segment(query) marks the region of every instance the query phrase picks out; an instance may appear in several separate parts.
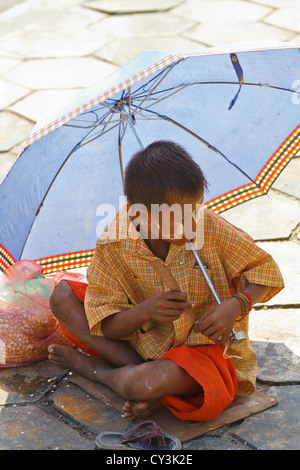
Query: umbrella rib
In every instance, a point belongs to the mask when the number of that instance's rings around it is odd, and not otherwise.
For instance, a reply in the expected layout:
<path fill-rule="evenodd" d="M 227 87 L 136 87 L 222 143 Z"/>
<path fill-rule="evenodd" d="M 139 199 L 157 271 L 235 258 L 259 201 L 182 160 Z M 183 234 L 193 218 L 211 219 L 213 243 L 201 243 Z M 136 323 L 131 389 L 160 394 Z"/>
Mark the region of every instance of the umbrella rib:
<path fill-rule="evenodd" d="M 148 95 L 148 91 L 144 89 L 147 87 L 147 86 L 153 82 L 154 82 L 159 79 L 159 84 L 163 78 L 173 69 L 175 65 L 179 65 L 177 64 L 183 60 L 184 59 L 180 59 L 179 61 L 174 64 L 172 64 L 163 69 L 159 72 L 145 84 L 142 85 L 133 92 L 132 95 L 133 97 L 141 90 Z M 155 84 L 153 89 L 154 89 L 157 87 Z M 164 77 L 160 78 L 164 73 Z"/>
<path fill-rule="evenodd" d="M 183 89 L 187 87 L 189 85 L 182 85 L 179 87 L 177 87 L 171 88 L 154 93 L 155 94 L 157 94 L 170 91 L 175 89 L 172 93 L 166 94 L 166 95 L 159 98 L 155 98 L 152 100 L 150 101 L 154 101 L 149 105 L 148 105 L 146 109 L 147 109 L 167 99 L 171 96 L 179 92 Z M 174 88 L 178 88 L 176 89 Z M 145 109 L 144 107 L 143 109 Z"/>
<path fill-rule="evenodd" d="M 202 82 L 184 83 L 175 87 L 151 93 L 152 95 L 156 95 L 162 93 L 173 90 L 176 88 L 179 88 L 171 94 L 165 97 L 160 100 L 156 100 L 157 103 L 167 98 L 173 94 L 187 87 L 195 85 L 217 84 L 232 85 L 237 85 L 240 83 L 237 81 L 204 81 Z M 289 88 L 281 87 L 275 85 L 271 85 L 262 83 L 244 82 L 243 86 L 247 85 L 252 86 L 267 87 L 284 91 L 288 91 L 294 93 L 300 94 L 300 92 Z M 134 93 L 133 95 L 135 99 L 142 99 L 145 98 L 143 94 L 137 95 Z M 152 106 L 156 103 L 154 103 L 150 106 Z M 145 97 L 147 98 L 149 94 Z"/>
<path fill-rule="evenodd" d="M 169 66 L 167 71 L 165 71 L 164 75 L 161 77 L 155 85 L 148 93 L 146 91 L 146 96 L 138 106 L 135 111 L 136 112 L 143 104 L 147 99 L 154 91 L 159 85 L 166 77 L 178 63 L 178 62 L 170 66 Z M 136 99 L 135 94 L 133 95 L 134 99 Z M 146 84 L 148 85 L 151 81 L 150 81 Z M 157 77 L 158 76 L 154 77 L 157 78 Z M 145 84 L 144 88 L 146 86 Z"/>
<path fill-rule="evenodd" d="M 89 127 L 84 126 L 66 125 L 63 126 L 70 127 L 81 129 L 94 129 L 98 127 L 105 126 L 103 127 L 107 126 L 108 122 L 101 122 L 97 124 L 95 124 L 92 126 L 87 126 Z M 110 120 L 109 123 L 117 123 L 120 121 L 118 120 Z"/>
<path fill-rule="evenodd" d="M 123 122 L 119 127 L 118 145 L 119 156 L 119 160 L 121 172 L 122 182 L 124 182 L 124 171 L 123 167 L 122 150 L 122 141 L 125 133 L 125 129 L 123 129 L 123 136 L 121 136 L 121 125 L 124 127 L 124 126 Z"/>
<path fill-rule="evenodd" d="M 102 136 L 111 131 L 111 130 L 116 128 L 119 127 L 119 121 L 118 123 L 106 130 L 103 130 L 95 135 L 91 138 L 85 142 L 84 139 L 86 138 L 82 139 L 82 140 L 75 149 L 76 150 L 77 150 L 82 147 L 97 139 L 98 138 L 102 137 Z"/>
<path fill-rule="evenodd" d="M 93 121 L 93 123 L 93 125 L 85 126 L 78 126 L 71 124 L 68 123 L 64 124 L 64 127 L 70 127 L 87 129 L 91 128 L 95 128 L 97 126 L 104 125 L 107 123 L 102 121 L 111 114 L 111 111 L 107 111 L 101 118 L 101 119 L 100 123 L 96 124 L 97 121 Z M 98 116 L 96 110 L 92 110 L 94 111 L 89 111 L 89 113 L 95 114 L 98 120 Z M 85 121 L 83 119 L 79 119 L 75 118 L 74 120 L 77 122 Z M 88 113 L 84 113 L 79 117 L 83 116 L 83 114 L 87 114 Z M 92 122 L 92 121 L 88 121 L 91 122 Z"/>
<path fill-rule="evenodd" d="M 100 122 L 99 124 L 95 124 L 93 128 L 87 136 L 86 136 L 81 140 L 80 145 L 77 149 L 82 147 L 87 144 L 100 137 L 111 130 L 118 126 L 119 126 L 120 120 L 111 120 L 114 115 L 114 113 L 108 112 L 102 120 L 105 119 L 110 113 L 110 118 L 108 121 L 104 122 Z M 86 137 L 92 133 L 93 129 L 100 126 L 104 126 L 102 130 L 96 135 L 92 137 L 94 138 L 87 140 L 89 141 L 85 142 Z M 113 124 L 111 123 L 117 123 L 117 124 L 113 126 L 106 130 L 105 130 L 109 124 Z"/>
<path fill-rule="evenodd" d="M 167 121 L 173 124 L 192 135 L 193 136 L 204 144 L 210 149 L 214 151 L 219 155 L 224 158 L 227 162 L 233 166 L 240 172 L 248 179 L 257 186 L 259 186 L 252 178 L 234 163 L 229 160 L 223 153 L 214 146 L 189 129 L 168 116 L 164 115 L 161 114 L 151 110 L 148 111 L 148 112 L 156 115 L 162 119 Z"/>

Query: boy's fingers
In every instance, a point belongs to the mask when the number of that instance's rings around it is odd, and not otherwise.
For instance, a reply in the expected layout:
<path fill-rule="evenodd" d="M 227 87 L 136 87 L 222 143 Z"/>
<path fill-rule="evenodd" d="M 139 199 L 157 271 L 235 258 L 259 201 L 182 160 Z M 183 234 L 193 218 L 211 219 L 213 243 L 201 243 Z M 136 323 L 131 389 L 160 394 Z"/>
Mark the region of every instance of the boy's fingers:
<path fill-rule="evenodd" d="M 197 327 L 197 330 L 203 332 L 210 326 L 212 322 L 207 318 L 203 319 L 205 320 L 197 320 L 195 323 Z"/>
<path fill-rule="evenodd" d="M 163 292 L 159 294 L 160 298 L 160 306 L 169 309 L 179 309 L 183 310 L 185 309 L 194 307 L 193 303 L 187 301 L 187 294 L 183 292 L 173 291 L 166 291 L 168 292 Z"/>
<path fill-rule="evenodd" d="M 163 293 L 162 293 L 164 297 L 168 298 L 166 299 L 181 301 L 186 301 L 187 299 L 187 294 L 183 292 L 175 291 L 168 291 Z"/>
<path fill-rule="evenodd" d="M 163 313 L 160 314 L 160 319 L 157 321 L 167 322 L 171 322 L 175 321 L 181 316 L 182 312 L 181 310 L 168 310 L 168 311 L 167 315 Z"/>
<path fill-rule="evenodd" d="M 184 310 L 188 308 L 192 308 L 193 306 L 193 304 L 189 302 L 177 301 L 168 301 L 166 304 L 166 308 L 171 309 L 177 309 Z"/>

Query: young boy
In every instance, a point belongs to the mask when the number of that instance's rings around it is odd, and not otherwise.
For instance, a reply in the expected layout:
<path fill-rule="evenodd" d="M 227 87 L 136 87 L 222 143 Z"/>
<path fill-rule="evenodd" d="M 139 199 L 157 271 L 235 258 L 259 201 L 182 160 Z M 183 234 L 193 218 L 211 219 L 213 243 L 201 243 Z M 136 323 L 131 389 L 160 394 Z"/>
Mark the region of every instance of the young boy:
<path fill-rule="evenodd" d="M 94 381 L 107 385 L 125 399 L 124 413 L 127 418 L 132 419 L 149 416 L 159 406 L 165 406 L 180 419 L 197 420 L 211 420 L 231 403 L 236 394 L 246 396 L 254 392 L 256 372 L 256 358 L 248 338 L 242 341 L 231 343 L 230 338 L 232 330 L 248 332 L 248 314 L 253 304 L 268 301 L 284 287 L 280 271 L 271 256 L 256 246 L 252 238 L 213 212 L 205 209 L 201 212 L 201 224 L 192 219 L 192 232 L 196 234 L 196 247 L 203 227 L 202 243 L 198 244 L 198 253 L 213 283 L 221 301 L 218 305 L 191 251 L 185 244 L 192 235 L 186 235 L 183 215 L 180 222 L 185 230 L 177 232 L 181 226 L 172 216 L 168 234 L 163 229 L 163 212 L 150 211 L 154 204 L 166 204 L 184 209 L 189 207 L 194 215 L 198 204 L 202 204 L 206 181 L 200 168 L 182 147 L 172 142 L 161 141 L 153 143 L 133 156 L 126 169 L 124 188 L 128 203 L 98 240 L 92 262 L 87 271 L 88 284 L 62 281 L 56 288 L 50 300 L 52 310 L 66 333 L 86 354 L 75 348 L 57 345 L 49 346 L 49 359 Z M 180 287 L 180 291 L 171 291 L 156 271 L 152 263 L 159 260 L 170 271 Z M 137 203 L 146 209 L 146 214 L 132 210 Z M 224 345 L 230 345 L 225 355 Z"/>

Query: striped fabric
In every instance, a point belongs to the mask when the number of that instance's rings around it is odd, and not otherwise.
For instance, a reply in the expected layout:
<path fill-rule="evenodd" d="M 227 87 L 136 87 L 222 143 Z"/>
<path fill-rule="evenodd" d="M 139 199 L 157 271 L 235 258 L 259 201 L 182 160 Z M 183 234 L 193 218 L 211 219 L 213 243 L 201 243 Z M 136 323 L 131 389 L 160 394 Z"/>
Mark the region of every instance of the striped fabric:
<path fill-rule="evenodd" d="M 217 197 L 206 203 L 206 207 L 220 213 L 238 205 L 241 203 L 268 193 L 269 190 L 276 179 L 284 169 L 289 162 L 299 150 L 300 144 L 300 125 L 298 125 L 274 153 L 264 166 L 255 179 L 255 182 L 242 186 Z"/>
<path fill-rule="evenodd" d="M 125 206 L 110 225 L 107 232 L 98 240 L 95 252 L 87 273 L 88 285 L 85 300 L 85 308 L 92 335 L 103 335 L 101 328 L 101 320 L 111 314 L 126 310 L 160 292 L 169 290 L 167 286 L 160 280 L 149 261 L 156 259 L 127 217 L 127 211 Z M 205 234 L 204 245 L 198 252 L 216 289 L 221 301 L 225 301 L 237 290 L 242 290 L 249 283 L 256 283 L 272 287 L 271 291 L 261 302 L 266 302 L 279 292 L 284 285 L 278 266 L 270 256 L 255 244 L 253 240 L 244 232 L 236 228 L 212 211 L 204 209 L 204 230 Z M 133 334 L 122 339 L 129 340 L 133 348 L 145 359 L 156 359 L 169 349 L 183 344 L 190 346 L 214 343 L 202 334 L 193 332 L 191 319 L 184 312 L 176 322 L 161 323 L 149 321 Z M 215 306 L 216 302 L 200 270 L 195 267 L 196 263 L 192 252 L 184 247 L 171 245 L 165 262 L 178 283 L 182 291 L 187 292 L 189 300 L 195 304 L 193 311 L 195 319 L 201 319 Z M 247 336 L 245 341 L 233 343 L 227 354 L 240 356 L 244 359 L 233 359 L 237 372 L 239 386 L 237 394 L 246 396 L 254 391 L 257 367 L 255 354 Z M 248 332 L 248 317 L 236 323 L 235 330 Z M 197 249 L 197 238 L 195 242 Z"/>

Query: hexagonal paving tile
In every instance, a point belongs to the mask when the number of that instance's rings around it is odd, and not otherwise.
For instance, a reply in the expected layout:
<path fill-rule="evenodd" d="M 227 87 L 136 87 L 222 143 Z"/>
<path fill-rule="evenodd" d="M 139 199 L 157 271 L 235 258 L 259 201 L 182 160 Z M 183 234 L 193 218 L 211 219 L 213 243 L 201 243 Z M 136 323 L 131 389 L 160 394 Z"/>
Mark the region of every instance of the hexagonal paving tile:
<path fill-rule="evenodd" d="M 23 59 L 72 57 L 80 57 L 89 55 L 109 41 L 109 37 L 98 32 L 82 28 L 64 28 L 66 29 L 56 31 L 55 34 L 51 31 L 19 31 L 18 33 L 3 39 L 0 46 L 5 50 L 16 54 L 21 53 Z"/>
<path fill-rule="evenodd" d="M 196 50 L 202 50 L 207 46 L 205 46 L 180 36 L 170 36 L 166 37 L 162 36 L 156 37 L 138 37 L 118 39 L 113 40 L 97 51 L 95 55 L 101 59 L 107 60 L 120 66 L 123 65 L 137 55 L 145 50 L 159 50 L 172 51 L 179 50 L 183 51 Z"/>
<path fill-rule="evenodd" d="M 3 152 L 9 151 L 10 149 L 23 141 L 29 136 L 33 128 L 33 124 L 26 120 L 17 116 L 10 112 L 4 111 L 0 113 L 0 151 Z"/>
<path fill-rule="evenodd" d="M 69 58 L 65 59 L 27 60 L 3 76 L 14 82 L 22 84 L 34 90 L 64 88 L 68 89 L 85 87 L 99 80 L 101 77 L 105 77 L 116 69 L 114 65 L 101 61 L 95 58 Z"/>
<path fill-rule="evenodd" d="M 300 358 L 300 310 L 291 308 L 285 309 L 273 308 L 271 309 L 255 309 L 251 311 L 250 316 L 249 336 L 251 340 L 259 343 L 263 343 L 267 344 L 267 342 L 284 344 L 291 354 L 298 355 Z M 300 379 L 300 367 L 298 365 L 297 375 L 299 381 Z M 284 373 L 289 374 L 287 369 Z"/>
<path fill-rule="evenodd" d="M 113 2 L 110 0 L 95 0 L 93 1 L 88 1 L 83 4 L 84 6 L 107 13 L 113 14 L 122 13 L 154 12 L 157 11 L 167 11 L 183 3 L 183 0 L 151 0 L 149 3 L 149 0 L 126 0 L 126 2 L 123 0 L 114 0 Z"/>
<path fill-rule="evenodd" d="M 188 18 L 199 21 L 203 23 L 207 22 L 212 23 L 219 22 L 223 23 L 226 22 L 250 22 L 259 21 L 272 11 L 272 9 L 268 7 L 243 1 L 227 1 L 203 0 L 201 1 L 196 0 L 192 1 L 186 2 L 183 5 L 173 10 L 173 13 Z"/>
<path fill-rule="evenodd" d="M 267 305 L 299 305 L 299 288 L 300 268 L 300 244 L 286 241 L 287 242 L 259 242 L 258 245 L 259 246 L 272 255 L 276 262 L 277 262 L 282 273 L 285 284 L 285 288 L 269 301 L 268 300 Z"/>
<path fill-rule="evenodd" d="M 267 195 L 251 200 L 224 212 L 222 215 L 225 219 L 249 233 L 254 239 L 259 240 L 283 239 L 289 237 L 292 231 L 300 223 L 300 201 L 296 201 L 289 198 L 284 195 L 279 194 L 271 190 Z M 285 178 L 285 173 L 282 174 L 283 181 L 287 181 Z M 295 185 L 298 177 L 295 174 Z"/>
<path fill-rule="evenodd" d="M 291 8 L 281 8 L 277 10 L 266 18 L 265 21 L 269 24 L 284 28 L 288 30 L 293 30 L 296 32 L 300 32 L 300 12 L 299 3 L 297 6 L 296 4 Z"/>
<path fill-rule="evenodd" d="M 226 22 L 213 23 L 209 22 L 203 23 L 192 28 L 184 33 L 184 36 L 195 41 L 199 41 L 211 46 L 220 46 L 229 43 L 244 41 L 289 41 L 294 37 L 294 33 L 290 31 L 281 29 L 270 25 L 256 22 Z"/>
<path fill-rule="evenodd" d="M 9 108 L 11 110 L 31 120 L 36 122 L 43 116 L 44 116 L 48 109 L 53 107 L 57 103 L 61 104 L 62 102 L 67 100 L 75 95 L 79 90 L 66 90 L 44 90 L 31 93 L 30 95 L 19 101 L 14 105 Z"/>
<path fill-rule="evenodd" d="M 283 173 L 278 177 L 273 186 L 276 189 L 290 195 L 300 199 L 300 186 L 299 182 L 300 180 L 300 158 L 293 158 L 285 169 Z M 299 110 L 300 112 L 300 107 Z"/>
<path fill-rule="evenodd" d="M 113 15 L 91 26 L 91 29 L 99 31 L 104 34 L 113 35 L 118 38 L 125 38 L 138 36 L 141 37 L 150 37 L 161 36 L 178 35 L 195 25 L 194 21 L 170 14 L 171 13 L 149 13 L 147 14 L 117 15 Z"/>
<path fill-rule="evenodd" d="M 3 109 L 13 103 L 20 99 L 26 95 L 30 92 L 30 90 L 22 86 L 11 83 L 5 80 L 0 79 L 0 109 Z"/>

